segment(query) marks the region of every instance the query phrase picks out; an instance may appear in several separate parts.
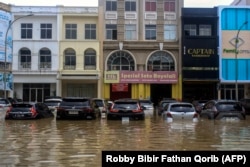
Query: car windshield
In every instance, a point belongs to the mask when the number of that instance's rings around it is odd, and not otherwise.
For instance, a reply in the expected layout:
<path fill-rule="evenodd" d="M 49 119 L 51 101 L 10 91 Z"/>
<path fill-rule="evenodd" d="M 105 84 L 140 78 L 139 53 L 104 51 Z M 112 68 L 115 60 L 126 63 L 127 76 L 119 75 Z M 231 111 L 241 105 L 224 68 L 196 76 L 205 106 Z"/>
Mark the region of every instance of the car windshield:
<path fill-rule="evenodd" d="M 46 100 L 44 103 L 48 106 L 56 106 L 62 101 L 58 100 L 59 101 L 53 100 Z"/>
<path fill-rule="evenodd" d="M 147 105 L 152 105 L 152 102 L 148 100 L 140 100 L 140 103 L 142 106 Z"/>
<path fill-rule="evenodd" d="M 59 104 L 62 106 L 89 106 L 89 100 L 87 99 L 63 99 L 63 101 Z"/>
<path fill-rule="evenodd" d="M 229 103 L 219 103 L 215 106 L 217 106 L 217 110 L 222 111 L 242 111 L 242 108 L 239 103 L 236 103 L 233 102 Z"/>
<path fill-rule="evenodd" d="M 176 105 L 172 105 L 170 110 L 176 112 L 194 112 L 194 108 L 190 105 L 182 104 L 178 104 Z"/>
<path fill-rule="evenodd" d="M 138 107 L 137 103 L 135 102 L 116 102 L 113 107 L 115 109 L 137 109 Z"/>
<path fill-rule="evenodd" d="M 104 107 L 104 102 L 101 100 L 95 100 L 96 105 L 99 107 Z"/>
<path fill-rule="evenodd" d="M 163 108 L 168 104 L 172 102 L 177 102 L 175 101 L 165 101 L 161 102 L 161 105 Z"/>
<path fill-rule="evenodd" d="M 24 112 L 25 111 L 29 111 L 30 109 L 31 107 L 32 109 L 32 104 L 14 104 L 13 103 L 11 112 L 20 112 L 20 111 Z"/>
<path fill-rule="evenodd" d="M 0 104 L 7 104 L 8 102 L 8 101 L 4 99 L 0 99 Z"/>

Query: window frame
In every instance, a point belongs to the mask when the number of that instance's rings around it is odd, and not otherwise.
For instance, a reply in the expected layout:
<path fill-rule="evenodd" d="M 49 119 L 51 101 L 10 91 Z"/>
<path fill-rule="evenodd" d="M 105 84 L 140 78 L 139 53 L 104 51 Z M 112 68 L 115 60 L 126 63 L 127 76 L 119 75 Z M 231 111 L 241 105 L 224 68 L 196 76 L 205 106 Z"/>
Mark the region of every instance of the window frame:
<path fill-rule="evenodd" d="M 164 0 L 164 11 L 167 12 L 176 12 L 176 0 Z"/>
<path fill-rule="evenodd" d="M 31 23 L 21 23 L 21 39 L 32 39 L 33 35 L 33 24 Z"/>
<path fill-rule="evenodd" d="M 96 63 L 97 65 L 96 60 L 96 51 L 93 49 L 87 49 L 84 53 L 84 69 L 87 70 L 96 70 Z"/>
<path fill-rule="evenodd" d="M 77 39 L 77 24 L 71 23 L 66 23 L 65 26 L 65 39 Z"/>
<path fill-rule="evenodd" d="M 197 36 L 197 28 L 196 24 L 185 24 L 184 27 L 184 32 L 185 36 Z"/>
<path fill-rule="evenodd" d="M 137 40 L 137 25 L 135 24 L 126 24 L 124 27 L 125 30 L 124 35 L 124 39 L 127 40 Z"/>
<path fill-rule="evenodd" d="M 23 48 L 23 49 L 20 50 L 20 65 L 22 69 L 31 69 L 31 63 L 32 59 L 31 55 L 31 51 L 28 49 Z"/>
<path fill-rule="evenodd" d="M 134 0 L 125 0 L 124 4 L 125 2 L 125 11 L 128 12 L 132 12 L 136 11 L 136 1 Z"/>
<path fill-rule="evenodd" d="M 164 40 L 166 41 L 170 41 L 177 40 L 177 25 L 173 25 L 165 24 L 164 27 Z"/>
<path fill-rule="evenodd" d="M 40 26 L 40 38 L 43 39 L 52 39 L 52 24 L 50 23 L 41 23 Z"/>
<path fill-rule="evenodd" d="M 45 69 L 43 68 L 47 69 L 51 68 L 52 61 L 51 52 L 49 49 L 44 49 L 46 48 L 42 49 L 39 51 L 39 59 L 40 69 Z"/>
<path fill-rule="evenodd" d="M 117 11 L 117 0 L 106 0 L 106 11 Z"/>
<path fill-rule="evenodd" d="M 212 25 L 208 24 L 200 24 L 199 27 L 199 36 L 212 36 Z"/>
<path fill-rule="evenodd" d="M 105 39 L 110 40 L 117 40 L 117 25 L 115 24 L 106 24 L 105 27 L 106 30 L 105 35 L 106 35 Z"/>
<path fill-rule="evenodd" d="M 156 0 L 145 0 L 145 11 L 148 12 L 156 12 L 156 7 L 157 3 L 156 5 Z"/>
<path fill-rule="evenodd" d="M 85 24 L 85 39 L 91 40 L 95 40 L 96 38 L 96 24 Z"/>
<path fill-rule="evenodd" d="M 150 24 L 146 24 L 145 27 L 145 40 L 155 40 L 157 39 L 156 35 L 157 37 L 157 26 L 155 23 L 154 25 Z"/>

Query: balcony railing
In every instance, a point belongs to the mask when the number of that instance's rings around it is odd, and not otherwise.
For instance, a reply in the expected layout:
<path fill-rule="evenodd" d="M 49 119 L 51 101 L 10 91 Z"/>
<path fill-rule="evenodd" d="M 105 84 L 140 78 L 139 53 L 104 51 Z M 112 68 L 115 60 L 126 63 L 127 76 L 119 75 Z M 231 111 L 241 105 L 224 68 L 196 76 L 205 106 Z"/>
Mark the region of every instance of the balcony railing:
<path fill-rule="evenodd" d="M 21 62 L 19 66 L 19 69 L 31 69 L 31 62 Z"/>
<path fill-rule="evenodd" d="M 96 70 L 96 66 L 94 65 L 85 65 L 84 68 L 86 70 Z"/>
<path fill-rule="evenodd" d="M 43 62 L 41 63 L 40 64 L 40 69 L 51 69 L 51 62 Z"/>
<path fill-rule="evenodd" d="M 11 71 L 12 67 L 12 64 L 8 63 L 6 63 L 6 68 L 5 66 L 5 63 L 3 62 L 1 62 L 0 65 L 0 70 L 2 71 L 6 70 L 7 71 Z"/>
<path fill-rule="evenodd" d="M 64 70 L 75 70 L 76 69 L 76 65 L 64 65 Z"/>

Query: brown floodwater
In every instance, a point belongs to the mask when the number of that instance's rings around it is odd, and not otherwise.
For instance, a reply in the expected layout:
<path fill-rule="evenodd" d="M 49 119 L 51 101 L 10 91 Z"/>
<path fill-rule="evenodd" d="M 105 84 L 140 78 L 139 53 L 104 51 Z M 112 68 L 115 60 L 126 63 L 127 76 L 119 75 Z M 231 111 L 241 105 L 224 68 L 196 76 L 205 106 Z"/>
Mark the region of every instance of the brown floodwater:
<path fill-rule="evenodd" d="M 101 167 L 101 156 L 102 150 L 157 150 L 163 151 L 178 150 L 250 150 L 250 116 L 245 120 L 241 121 L 229 120 L 225 121 L 201 120 L 197 122 L 185 121 L 175 121 L 171 123 L 166 122 L 160 117 L 156 115 L 147 118 L 143 121 L 128 121 L 117 120 L 107 121 L 106 119 L 88 120 L 74 120 L 56 121 L 55 118 L 35 120 L 4 120 L 3 112 L 0 112 L 0 167 L 31 167 L 69 167 L 73 166 L 80 167 Z"/>

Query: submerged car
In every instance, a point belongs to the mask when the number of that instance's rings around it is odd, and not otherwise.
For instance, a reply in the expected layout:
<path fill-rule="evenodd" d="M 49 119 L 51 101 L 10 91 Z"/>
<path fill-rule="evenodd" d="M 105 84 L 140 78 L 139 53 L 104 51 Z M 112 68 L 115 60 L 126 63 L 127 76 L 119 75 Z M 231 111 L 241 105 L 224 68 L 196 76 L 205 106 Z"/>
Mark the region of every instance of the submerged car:
<path fill-rule="evenodd" d="M 173 103 L 168 103 L 165 107 L 165 108 L 162 114 L 163 118 L 168 121 L 171 122 L 175 120 L 181 119 L 182 120 L 188 120 L 197 121 L 199 117 L 198 113 L 197 113 L 193 104 L 185 102 L 171 102 Z"/>
<path fill-rule="evenodd" d="M 166 99 L 166 97 L 164 100 L 160 101 L 158 108 L 158 114 L 159 116 L 162 115 L 163 111 L 165 110 L 165 106 L 170 103 L 173 102 L 179 102 L 175 99 L 171 99 L 173 98 Z"/>
<path fill-rule="evenodd" d="M 152 100 L 146 99 L 140 99 L 139 101 L 141 106 L 142 106 L 144 110 L 145 116 L 152 116 L 154 112 L 154 107 L 152 102 L 150 101 Z"/>
<path fill-rule="evenodd" d="M 24 103 L 12 104 L 12 105 L 7 111 L 5 117 L 5 119 L 32 119 L 45 118 L 54 117 L 53 113 L 50 110 L 47 105 L 43 103 L 38 102 L 36 103 Z"/>
<path fill-rule="evenodd" d="M 249 115 L 250 115 L 250 98 L 243 98 L 245 99 L 240 99 L 240 102 L 243 107 L 244 107 L 245 111 L 246 114 Z"/>
<path fill-rule="evenodd" d="M 55 114 L 55 113 L 57 109 L 57 106 L 58 108 L 62 100 L 63 99 L 58 98 L 48 98 L 50 99 L 45 99 L 44 102 L 49 108 L 51 111 L 51 112 Z"/>
<path fill-rule="evenodd" d="M 2 98 L 0 98 L 0 111 L 7 111 L 12 104 L 11 103 L 8 99 Z"/>
<path fill-rule="evenodd" d="M 145 116 L 145 114 L 143 108 L 140 104 L 139 100 L 135 99 L 122 99 L 118 100 L 115 100 L 113 104 L 109 109 L 107 114 L 107 118 L 108 120 L 113 119 L 121 119 L 125 118 L 137 120 L 144 120 Z"/>
<path fill-rule="evenodd" d="M 233 100 L 209 100 L 204 106 L 200 114 L 201 119 L 202 118 L 215 119 L 235 119 L 244 120 L 246 117 L 245 110 L 243 106 L 242 106 L 240 102 Z"/>
<path fill-rule="evenodd" d="M 96 110 L 97 114 L 97 116 L 102 118 L 106 118 L 107 110 L 108 107 L 107 104 L 104 99 L 100 98 L 92 98 L 91 101 L 92 105 L 96 105 L 98 108 L 98 110 Z"/>
<path fill-rule="evenodd" d="M 85 97 L 64 97 L 66 98 L 62 98 L 62 101 L 57 109 L 56 120 L 65 119 L 96 119 L 97 114 L 99 114 L 95 111 L 98 110 L 98 106 L 94 105 L 92 105 L 91 100 L 91 98 Z"/>
<path fill-rule="evenodd" d="M 196 112 L 200 113 L 203 107 L 208 100 L 194 100 L 192 103 L 194 106 L 196 110 Z"/>

